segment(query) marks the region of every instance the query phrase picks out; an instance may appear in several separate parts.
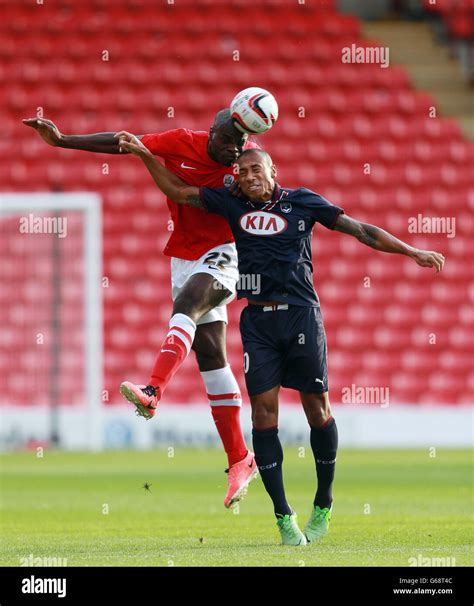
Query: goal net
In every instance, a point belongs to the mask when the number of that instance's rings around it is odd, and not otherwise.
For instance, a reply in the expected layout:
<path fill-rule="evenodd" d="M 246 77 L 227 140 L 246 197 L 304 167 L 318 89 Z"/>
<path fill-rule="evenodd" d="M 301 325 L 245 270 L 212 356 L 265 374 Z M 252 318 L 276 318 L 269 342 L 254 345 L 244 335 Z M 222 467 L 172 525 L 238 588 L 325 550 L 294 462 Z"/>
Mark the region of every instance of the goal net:
<path fill-rule="evenodd" d="M 0 448 L 5 449 L 47 444 L 55 447 L 100 449 L 102 445 L 101 411 L 103 329 L 102 316 L 102 262 L 101 199 L 94 193 L 9 193 L 0 195 L 0 319 L 0 413 L 1 417 Z"/>

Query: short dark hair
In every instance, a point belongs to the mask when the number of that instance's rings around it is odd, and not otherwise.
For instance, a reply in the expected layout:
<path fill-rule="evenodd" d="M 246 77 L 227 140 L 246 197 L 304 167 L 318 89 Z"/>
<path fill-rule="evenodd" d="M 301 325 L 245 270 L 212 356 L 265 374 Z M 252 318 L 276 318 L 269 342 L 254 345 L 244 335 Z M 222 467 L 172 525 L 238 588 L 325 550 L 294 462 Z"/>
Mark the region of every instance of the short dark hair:
<path fill-rule="evenodd" d="M 214 128 L 219 128 L 224 125 L 229 124 L 227 125 L 232 125 L 231 117 L 231 113 L 229 108 L 225 108 L 218 111 L 215 116 L 212 126 Z"/>
<path fill-rule="evenodd" d="M 246 155 L 253 153 L 257 153 L 261 155 L 268 163 L 270 166 L 273 165 L 273 161 L 269 153 L 266 151 L 260 148 L 251 148 L 244 150 L 240 155 L 238 159 L 239 160 Z"/>

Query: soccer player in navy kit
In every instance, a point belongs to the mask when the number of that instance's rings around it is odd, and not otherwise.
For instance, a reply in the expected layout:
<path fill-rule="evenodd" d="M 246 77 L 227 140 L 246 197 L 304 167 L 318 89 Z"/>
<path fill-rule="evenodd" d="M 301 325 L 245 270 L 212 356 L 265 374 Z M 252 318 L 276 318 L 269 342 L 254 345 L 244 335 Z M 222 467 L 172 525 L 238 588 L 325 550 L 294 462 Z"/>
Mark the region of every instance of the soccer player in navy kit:
<path fill-rule="evenodd" d="M 142 159 L 160 189 L 177 203 L 193 205 L 221 215 L 229 222 L 237 246 L 240 276 L 259 276 L 258 289 L 246 288 L 252 280 L 241 280 L 245 287 L 238 290 L 238 298 L 247 298 L 249 305 L 242 311 L 240 327 L 244 351 L 244 371 L 252 408 L 253 442 L 256 461 L 266 489 L 272 500 L 283 544 L 300 545 L 318 541 L 327 533 L 332 509 L 332 490 L 338 442 L 337 428 L 329 404 L 326 352 L 326 339 L 317 295 L 313 286 L 311 255 L 311 236 L 315 223 L 352 235 L 368 246 L 380 251 L 407 255 L 423 267 L 434 267 L 441 272 L 445 257 L 440 253 L 415 249 L 378 227 L 360 222 L 345 215 L 343 210 L 307 188 L 292 189 L 282 188 L 274 181 L 276 169 L 268 153 L 262 150 L 245 150 L 237 160 L 238 180 L 242 194 L 240 198 L 234 196 L 225 188 L 199 188 L 186 185 L 166 170 L 134 136 L 124 132 L 120 135 L 122 146 Z M 310 428 L 310 441 L 315 460 L 318 484 L 310 517 L 303 532 L 298 527 L 295 513 L 286 500 L 282 472 L 283 451 L 278 436 L 278 393 L 281 386 L 298 390 Z"/>

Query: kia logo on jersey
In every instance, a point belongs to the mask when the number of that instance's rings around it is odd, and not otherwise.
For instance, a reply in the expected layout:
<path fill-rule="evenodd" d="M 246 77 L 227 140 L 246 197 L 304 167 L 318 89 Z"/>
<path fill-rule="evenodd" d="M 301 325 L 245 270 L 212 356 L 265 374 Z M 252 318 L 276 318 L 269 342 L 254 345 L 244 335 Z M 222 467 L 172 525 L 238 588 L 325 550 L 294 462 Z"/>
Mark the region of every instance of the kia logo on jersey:
<path fill-rule="evenodd" d="M 282 217 L 274 213 L 259 211 L 255 211 L 244 214 L 240 219 L 240 227 L 245 231 L 253 235 L 266 236 L 270 236 L 278 234 L 286 230 L 287 226 L 287 221 Z"/>

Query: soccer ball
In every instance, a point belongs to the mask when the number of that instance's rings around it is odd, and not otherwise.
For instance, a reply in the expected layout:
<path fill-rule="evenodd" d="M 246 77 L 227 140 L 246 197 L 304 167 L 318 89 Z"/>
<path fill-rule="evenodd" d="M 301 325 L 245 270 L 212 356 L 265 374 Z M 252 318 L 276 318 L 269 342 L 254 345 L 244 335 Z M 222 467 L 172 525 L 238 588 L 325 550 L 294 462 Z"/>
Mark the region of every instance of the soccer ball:
<path fill-rule="evenodd" d="M 269 130 L 277 120 L 278 116 L 278 105 L 273 95 L 266 90 L 258 87 L 252 87 L 240 91 L 234 98 L 230 105 L 231 117 L 236 128 L 242 132 L 253 134 L 261 134 Z"/>

